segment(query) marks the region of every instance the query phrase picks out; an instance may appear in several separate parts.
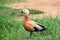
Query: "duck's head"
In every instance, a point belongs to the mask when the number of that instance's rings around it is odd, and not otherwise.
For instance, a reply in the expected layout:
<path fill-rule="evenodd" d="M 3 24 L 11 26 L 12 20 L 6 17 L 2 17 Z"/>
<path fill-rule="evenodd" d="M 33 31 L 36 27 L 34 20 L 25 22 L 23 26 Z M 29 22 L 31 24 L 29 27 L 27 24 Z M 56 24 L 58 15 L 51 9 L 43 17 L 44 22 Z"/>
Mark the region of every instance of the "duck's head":
<path fill-rule="evenodd" d="M 23 9 L 22 12 L 23 13 L 26 15 L 29 15 L 29 10 L 27 9 Z"/>
<path fill-rule="evenodd" d="M 27 18 L 29 15 L 29 10 L 28 9 L 24 9 L 23 8 L 22 13 L 24 13 L 24 14 Z"/>

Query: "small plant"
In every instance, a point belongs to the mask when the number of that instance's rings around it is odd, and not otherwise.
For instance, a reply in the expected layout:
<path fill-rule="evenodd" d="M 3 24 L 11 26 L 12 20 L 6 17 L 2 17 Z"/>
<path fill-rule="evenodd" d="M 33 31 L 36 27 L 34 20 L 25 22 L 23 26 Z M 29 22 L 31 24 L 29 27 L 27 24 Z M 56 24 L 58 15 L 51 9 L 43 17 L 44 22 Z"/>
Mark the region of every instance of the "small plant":
<path fill-rule="evenodd" d="M 30 14 L 40 14 L 44 13 L 44 11 L 33 9 L 28 9 L 30 10 Z"/>

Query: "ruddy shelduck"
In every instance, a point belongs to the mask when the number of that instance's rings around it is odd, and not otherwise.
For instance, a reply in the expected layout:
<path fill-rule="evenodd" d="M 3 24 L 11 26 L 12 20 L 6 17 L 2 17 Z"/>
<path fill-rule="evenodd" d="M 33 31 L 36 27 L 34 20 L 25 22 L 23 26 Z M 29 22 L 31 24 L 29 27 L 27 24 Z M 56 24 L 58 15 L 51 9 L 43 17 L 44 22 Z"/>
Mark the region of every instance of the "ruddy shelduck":
<path fill-rule="evenodd" d="M 41 25 L 36 22 L 32 21 L 29 20 L 29 10 L 27 9 L 23 9 L 22 11 L 24 14 L 24 18 L 23 25 L 26 30 L 30 32 L 30 35 L 32 35 L 32 32 L 37 32 L 42 31 L 46 29 L 45 27 Z"/>

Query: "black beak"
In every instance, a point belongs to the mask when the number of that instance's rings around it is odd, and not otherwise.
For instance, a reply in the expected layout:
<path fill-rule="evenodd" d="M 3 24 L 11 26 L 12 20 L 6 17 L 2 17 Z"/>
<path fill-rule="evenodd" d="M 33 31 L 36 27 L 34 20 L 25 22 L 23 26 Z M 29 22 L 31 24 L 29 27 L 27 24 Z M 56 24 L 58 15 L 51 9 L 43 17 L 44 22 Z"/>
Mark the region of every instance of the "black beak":
<path fill-rule="evenodd" d="M 20 12 L 23 13 L 23 11 Z"/>

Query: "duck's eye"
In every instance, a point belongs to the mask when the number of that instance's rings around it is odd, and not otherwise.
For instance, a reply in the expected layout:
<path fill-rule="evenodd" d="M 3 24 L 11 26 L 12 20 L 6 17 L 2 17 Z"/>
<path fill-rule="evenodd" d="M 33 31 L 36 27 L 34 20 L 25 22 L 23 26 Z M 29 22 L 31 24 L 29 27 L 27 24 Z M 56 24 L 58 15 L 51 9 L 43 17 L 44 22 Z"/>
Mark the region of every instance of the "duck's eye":
<path fill-rule="evenodd" d="M 24 11 L 25 11 L 25 10 L 24 9 Z"/>

